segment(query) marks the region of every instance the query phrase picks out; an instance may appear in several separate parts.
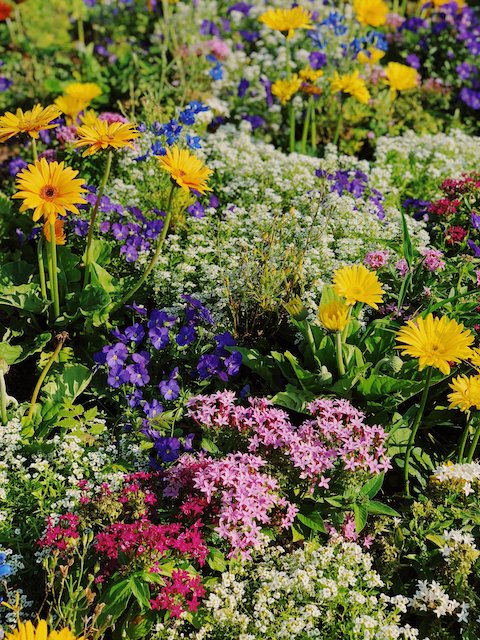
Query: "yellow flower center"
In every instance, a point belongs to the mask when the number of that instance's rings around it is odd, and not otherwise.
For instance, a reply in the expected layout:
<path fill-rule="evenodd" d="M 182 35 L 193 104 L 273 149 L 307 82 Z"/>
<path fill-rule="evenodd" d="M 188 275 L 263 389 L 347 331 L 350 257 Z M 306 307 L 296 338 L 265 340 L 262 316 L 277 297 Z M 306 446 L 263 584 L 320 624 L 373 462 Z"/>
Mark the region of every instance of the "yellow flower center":
<path fill-rule="evenodd" d="M 40 193 L 41 198 L 47 201 L 52 201 L 56 199 L 58 195 L 58 190 L 55 186 L 46 184 L 41 190 Z"/>

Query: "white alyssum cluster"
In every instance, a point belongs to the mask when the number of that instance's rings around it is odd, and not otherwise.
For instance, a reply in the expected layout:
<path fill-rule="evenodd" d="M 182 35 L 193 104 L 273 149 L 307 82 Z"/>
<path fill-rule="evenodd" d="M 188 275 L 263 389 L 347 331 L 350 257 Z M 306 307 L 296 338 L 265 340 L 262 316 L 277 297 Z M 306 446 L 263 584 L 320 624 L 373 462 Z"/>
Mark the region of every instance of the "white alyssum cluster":
<path fill-rule="evenodd" d="M 469 463 L 447 464 L 441 465 L 435 469 L 432 475 L 433 480 L 453 488 L 461 490 L 467 496 L 473 493 L 480 483 L 480 463 L 476 462 Z"/>
<path fill-rule="evenodd" d="M 410 601 L 410 606 L 414 609 L 425 612 L 433 612 L 439 618 L 444 616 L 456 614 L 459 622 L 468 622 L 468 617 L 469 603 L 461 603 L 454 599 L 451 599 L 443 587 L 436 581 L 419 580 L 417 583 L 417 589 Z"/>

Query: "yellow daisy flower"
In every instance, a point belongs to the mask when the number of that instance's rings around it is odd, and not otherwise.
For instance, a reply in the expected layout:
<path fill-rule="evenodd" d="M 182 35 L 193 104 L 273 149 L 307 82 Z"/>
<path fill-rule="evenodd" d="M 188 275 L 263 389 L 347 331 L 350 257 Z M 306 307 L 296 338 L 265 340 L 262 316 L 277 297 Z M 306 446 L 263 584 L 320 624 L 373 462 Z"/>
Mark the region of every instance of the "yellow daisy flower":
<path fill-rule="evenodd" d="M 363 64 L 375 65 L 385 56 L 385 52 L 375 47 L 370 47 L 366 50 L 363 50 L 358 53 L 357 57 L 357 61 Z"/>
<path fill-rule="evenodd" d="M 59 110 L 67 116 L 67 122 L 71 124 L 76 121 L 78 115 L 88 107 L 88 102 L 81 100 L 74 96 L 68 95 L 63 95 L 58 97 L 54 101 Z"/>
<path fill-rule="evenodd" d="M 472 356 L 471 345 L 475 339 L 469 330 L 465 330 L 463 324 L 458 324 L 455 320 L 444 317 L 434 317 L 430 312 L 425 319 L 420 317 L 413 321 L 409 321 L 397 334 L 397 341 L 403 343 L 402 350 L 402 355 L 409 355 L 419 360 L 419 371 L 423 370 L 427 366 L 433 366 L 447 376 L 450 372 L 450 363 L 457 363 Z"/>
<path fill-rule="evenodd" d="M 307 66 L 299 72 L 300 79 L 305 82 L 314 83 L 321 77 L 323 76 L 323 72 L 321 69 L 317 70 L 312 69 L 311 67 Z"/>
<path fill-rule="evenodd" d="M 343 266 L 335 272 L 333 279 L 334 286 L 333 289 L 336 294 L 344 298 L 347 305 L 352 305 L 358 302 L 362 302 L 375 309 L 378 309 L 378 304 L 382 303 L 384 291 L 378 278 L 376 273 L 370 271 L 363 265 Z"/>
<path fill-rule="evenodd" d="M 127 147 L 133 148 L 132 141 L 141 135 L 135 128 L 135 124 L 115 122 L 109 124 L 105 121 L 97 119 L 92 126 L 84 125 L 79 127 L 77 133 L 79 140 L 75 143 L 75 147 L 89 147 L 82 153 L 83 157 L 92 155 L 98 151 L 111 148 L 116 149 Z"/>
<path fill-rule="evenodd" d="M 188 149 L 181 149 L 177 146 L 166 149 L 166 155 L 157 157 L 162 168 L 169 172 L 173 181 L 180 187 L 189 190 L 194 190 L 203 194 L 207 191 L 211 191 L 207 184 L 207 180 L 213 171 L 206 167 L 201 160 L 194 155 L 190 153 Z"/>
<path fill-rule="evenodd" d="M 98 118 L 98 116 L 96 112 L 92 109 L 86 109 L 80 117 L 80 123 L 83 125 L 89 126 L 93 126 L 96 122 Z"/>
<path fill-rule="evenodd" d="M 318 310 L 318 315 L 321 323 L 327 330 L 334 331 L 342 331 L 348 324 L 350 320 L 349 314 L 350 310 L 349 306 L 340 300 L 334 300 L 320 306 Z"/>
<path fill-rule="evenodd" d="M 480 348 L 476 348 L 472 349 L 472 354 L 469 360 L 472 365 L 477 368 L 480 368 Z"/>
<path fill-rule="evenodd" d="M 460 375 L 453 379 L 452 382 L 449 386 L 453 391 L 447 396 L 450 403 L 449 408 L 459 408 L 462 412 L 467 412 L 473 407 L 480 410 L 480 378 L 477 376 L 468 377 L 464 375 Z"/>
<path fill-rule="evenodd" d="M 386 22 L 389 9 L 387 3 L 382 0 L 355 0 L 353 5 L 357 20 L 362 24 L 370 26 L 377 27 L 384 25 Z"/>
<path fill-rule="evenodd" d="M 361 103 L 367 104 L 371 96 L 367 88 L 364 80 L 359 75 L 359 71 L 357 70 L 349 74 L 345 74 L 340 76 L 336 70 L 333 77 L 331 80 L 331 89 L 333 94 L 341 92 L 351 95 L 357 99 Z"/>
<path fill-rule="evenodd" d="M 56 124 L 51 124 L 51 121 L 60 116 L 61 112 L 57 107 L 51 105 L 44 108 L 39 103 L 30 110 L 24 112 L 19 108 L 15 113 L 7 112 L 0 118 L 0 142 L 4 142 L 16 135 L 22 133 L 28 133 L 33 139 L 38 139 L 40 131 L 53 128 L 57 126 Z"/>
<path fill-rule="evenodd" d="M 65 167 L 63 162 L 59 163 L 55 162 L 49 163 L 43 158 L 30 165 L 17 175 L 17 187 L 19 191 L 12 196 L 15 199 L 20 199 L 24 201 L 20 208 L 21 213 L 33 208 L 33 220 L 37 222 L 42 216 L 45 220 L 54 222 L 57 216 L 66 216 L 68 211 L 78 214 L 77 204 L 86 204 L 86 200 L 80 195 L 87 190 L 82 187 L 84 180 L 76 177 L 79 173 L 69 167 Z"/>
<path fill-rule="evenodd" d="M 299 90 L 301 88 L 302 82 L 297 74 L 293 74 L 290 79 L 278 80 L 274 83 L 273 83 L 271 88 L 272 94 L 279 98 L 280 101 L 283 105 L 290 101 L 291 99 Z"/>
<path fill-rule="evenodd" d="M 100 87 L 94 83 L 84 83 L 77 82 L 70 84 L 65 88 L 64 93 L 66 95 L 76 99 L 80 102 L 89 103 L 97 97 L 101 95 L 102 91 Z"/>
<path fill-rule="evenodd" d="M 419 77 L 417 71 L 413 68 L 403 64 L 394 62 L 389 62 L 385 70 L 386 76 L 386 82 L 393 91 L 402 91 L 415 88 L 418 84 Z"/>
<path fill-rule="evenodd" d="M 49 634 L 46 620 L 39 620 L 35 628 L 30 620 L 24 623 L 20 622 L 15 630 L 5 635 L 5 640 L 83 640 L 83 637 L 77 639 L 77 638 L 68 628 L 64 628 L 58 631 L 52 629 Z"/>
<path fill-rule="evenodd" d="M 311 22 L 311 12 L 304 8 L 296 6 L 290 9 L 276 9 L 270 8 L 259 17 L 259 20 L 269 28 L 282 32 L 288 39 L 292 38 L 296 30 L 302 28 L 310 30 L 314 28 Z"/>

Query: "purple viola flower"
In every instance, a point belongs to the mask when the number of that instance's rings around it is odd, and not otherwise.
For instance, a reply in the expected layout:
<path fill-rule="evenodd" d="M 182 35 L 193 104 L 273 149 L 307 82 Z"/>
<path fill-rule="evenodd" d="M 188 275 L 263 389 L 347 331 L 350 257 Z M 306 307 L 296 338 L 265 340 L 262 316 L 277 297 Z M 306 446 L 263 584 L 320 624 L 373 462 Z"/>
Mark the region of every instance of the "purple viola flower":
<path fill-rule="evenodd" d="M 114 345 L 107 350 L 105 360 L 107 365 L 111 368 L 121 366 L 124 364 L 129 354 L 127 346 L 123 342 L 119 342 Z"/>
<path fill-rule="evenodd" d="M 196 336 L 196 331 L 194 326 L 190 325 L 182 326 L 176 338 L 176 343 L 180 346 L 186 346 L 190 344 L 195 340 Z"/>
<path fill-rule="evenodd" d="M 207 379 L 216 375 L 221 379 L 225 381 L 229 378 L 228 377 L 223 369 L 223 366 L 220 357 L 214 354 L 204 354 L 199 359 L 197 366 L 197 371 L 200 379 L 202 380 Z"/>
<path fill-rule="evenodd" d="M 466 80 L 470 78 L 472 71 L 472 67 L 469 63 L 465 62 L 463 62 L 456 67 L 456 70 L 459 76 L 462 80 Z"/>
<path fill-rule="evenodd" d="M 314 51 L 309 54 L 309 63 L 313 70 L 318 70 L 325 66 L 327 62 L 327 58 L 326 54 L 320 51 Z"/>
<path fill-rule="evenodd" d="M 184 451 L 188 452 L 192 452 L 193 451 L 193 447 L 194 433 L 190 433 L 185 437 L 184 444 Z"/>
<path fill-rule="evenodd" d="M 178 398 L 180 393 L 180 387 L 176 380 L 172 378 L 168 380 L 164 380 L 159 383 L 159 388 L 160 392 L 164 398 L 166 400 L 170 401 L 174 400 Z"/>
<path fill-rule="evenodd" d="M 128 381 L 132 384 L 138 387 L 142 387 L 146 385 L 150 381 L 150 377 L 147 368 L 138 364 L 132 364 L 127 366 L 125 370 L 128 376 Z"/>
<path fill-rule="evenodd" d="M 126 262 L 131 263 L 135 263 L 138 258 L 138 252 L 135 247 L 131 244 L 125 244 L 127 245 L 123 245 L 120 249 L 120 253 L 125 256 L 125 258 Z"/>
<path fill-rule="evenodd" d="M 420 59 L 419 58 L 416 54 L 412 53 L 411 53 L 407 55 L 406 60 L 407 65 L 408 65 L 415 69 L 420 69 L 421 65 Z"/>
<path fill-rule="evenodd" d="M 193 217 L 199 219 L 205 217 L 205 210 L 201 203 L 197 201 L 192 205 L 190 205 L 187 209 L 188 213 Z"/>
<path fill-rule="evenodd" d="M 128 404 L 131 408 L 135 408 L 140 405 L 140 404 L 143 399 L 143 395 L 141 390 L 140 389 L 136 389 L 131 393 L 126 396 L 126 397 Z"/>
<path fill-rule="evenodd" d="M 169 328 L 160 326 L 155 326 L 149 329 L 148 334 L 150 340 L 152 344 L 155 349 L 160 350 L 166 348 L 169 343 Z"/>
<path fill-rule="evenodd" d="M 471 250 L 476 258 L 480 258 L 480 248 L 476 243 L 469 239 L 467 242 L 468 245 Z"/>
<path fill-rule="evenodd" d="M 230 6 L 227 11 L 228 14 L 234 11 L 236 11 L 242 13 L 246 16 L 248 16 L 250 11 L 252 7 L 252 5 L 245 2 L 237 2 Z"/>
<path fill-rule="evenodd" d="M 473 228 L 477 230 L 480 230 L 480 215 L 477 214 L 472 212 L 471 215 L 471 223 Z"/>
<path fill-rule="evenodd" d="M 28 165 L 21 157 L 17 157 L 15 158 L 9 162 L 8 167 L 9 173 L 12 177 L 16 176 L 19 172 L 26 168 Z"/>
<path fill-rule="evenodd" d="M 137 345 L 141 343 L 145 335 L 145 331 L 143 327 L 140 323 L 134 323 L 134 324 L 126 328 L 124 332 L 126 337 L 128 341 L 133 342 Z"/>
<path fill-rule="evenodd" d="M 242 362 L 242 354 L 237 351 L 233 351 L 229 357 L 224 360 L 224 364 L 226 371 L 229 376 L 233 376 L 237 375 L 240 369 Z"/>
<path fill-rule="evenodd" d="M 251 124 L 252 130 L 254 130 L 264 126 L 266 123 L 265 119 L 262 116 L 258 115 L 246 115 L 242 118 Z"/>
<path fill-rule="evenodd" d="M 123 225 L 119 223 L 114 223 L 112 226 L 112 234 L 116 240 L 125 240 L 129 235 L 129 226 L 127 225 Z"/>
<path fill-rule="evenodd" d="M 460 98 L 466 105 L 475 110 L 480 110 L 480 92 L 475 91 L 466 87 L 463 87 L 460 93 Z"/>
<path fill-rule="evenodd" d="M 142 316 L 146 316 L 147 314 L 147 310 L 144 305 L 138 305 L 135 301 L 130 305 L 126 305 L 126 308 L 130 309 Z"/>
<path fill-rule="evenodd" d="M 13 83 L 12 80 L 2 76 L 0 76 L 0 92 L 5 92 L 11 87 Z"/>
<path fill-rule="evenodd" d="M 154 439 L 154 447 L 156 452 L 163 462 L 173 462 L 179 457 L 180 453 L 180 442 L 177 438 L 171 437 L 165 437 L 159 436 Z"/>
<path fill-rule="evenodd" d="M 214 194 L 211 194 L 209 200 L 209 204 L 207 205 L 211 208 L 217 209 L 219 207 L 220 201 L 218 197 Z"/>
<path fill-rule="evenodd" d="M 150 403 L 145 402 L 142 407 L 145 414 L 149 419 L 152 419 L 163 413 L 164 410 L 162 405 L 157 399 L 153 399 Z"/>
<path fill-rule="evenodd" d="M 108 233 L 110 230 L 110 226 L 111 228 L 110 222 L 106 221 L 102 221 L 99 226 L 100 232 L 103 233 Z"/>
<path fill-rule="evenodd" d="M 250 85 L 250 83 L 247 79 L 243 78 L 242 78 L 239 83 L 237 90 L 237 96 L 242 99 L 245 95 Z"/>
<path fill-rule="evenodd" d="M 124 369 L 120 366 L 115 366 L 110 369 L 107 380 L 107 384 L 113 388 L 118 388 L 122 385 L 127 383 L 130 379 L 130 372 L 127 371 L 128 367 Z"/>

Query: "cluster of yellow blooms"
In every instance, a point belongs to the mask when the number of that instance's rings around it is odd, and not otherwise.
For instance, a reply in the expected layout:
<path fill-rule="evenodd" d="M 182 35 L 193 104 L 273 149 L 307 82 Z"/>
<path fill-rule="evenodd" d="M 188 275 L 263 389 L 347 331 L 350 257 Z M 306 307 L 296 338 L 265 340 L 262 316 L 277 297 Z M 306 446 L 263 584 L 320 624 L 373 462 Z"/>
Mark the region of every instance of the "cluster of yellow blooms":
<path fill-rule="evenodd" d="M 56 630 L 48 630 L 48 626 L 46 620 L 39 620 L 35 628 L 30 620 L 25 623 L 19 622 L 17 628 L 13 631 L 5 635 L 5 640 L 83 640 L 83 638 L 78 638 L 68 628 L 64 628 L 58 631 Z"/>

